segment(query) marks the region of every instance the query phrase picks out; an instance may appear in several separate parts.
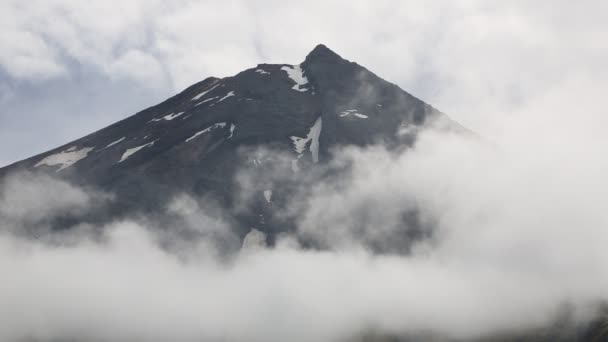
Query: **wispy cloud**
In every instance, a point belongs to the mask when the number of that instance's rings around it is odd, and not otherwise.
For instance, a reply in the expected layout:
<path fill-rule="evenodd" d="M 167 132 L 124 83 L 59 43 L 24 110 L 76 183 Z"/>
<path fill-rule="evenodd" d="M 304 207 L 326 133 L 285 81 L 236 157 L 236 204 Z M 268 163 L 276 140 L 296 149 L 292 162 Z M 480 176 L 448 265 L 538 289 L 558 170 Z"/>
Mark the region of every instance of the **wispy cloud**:
<path fill-rule="evenodd" d="M 296 230 L 279 236 L 276 247 L 238 250 L 239 241 L 221 211 L 206 201 L 186 196 L 176 198 L 166 211 L 150 217 L 137 217 L 90 228 L 87 234 L 78 229 L 61 233 L 60 238 L 32 240 L 5 230 L 0 239 L 0 266 L 10 280 L 0 288 L 1 337 L 8 340 L 27 338 L 42 340 L 73 338 L 102 341 L 225 339 L 231 341 L 317 340 L 322 341 L 348 340 L 370 332 L 399 336 L 434 335 L 470 339 L 487 335 L 549 327 L 565 309 L 572 314 L 572 325 L 591 316 L 599 303 L 608 299 L 607 254 L 604 249 L 606 216 L 603 207 L 606 159 L 600 154 L 570 154 L 599 137 L 592 135 L 571 135 L 572 140 L 530 146 L 515 139 L 513 144 L 499 148 L 475 137 L 431 130 L 421 134 L 414 149 L 393 153 L 381 147 L 338 149 L 333 167 L 351 166 L 338 183 L 332 178 L 311 176 L 308 189 L 293 196 L 286 209 L 296 220 Z M 4 186 L 3 203 L 8 209 L 13 201 L 27 212 L 38 211 L 40 201 L 23 199 L 54 187 L 76 196 L 66 196 L 66 203 L 41 211 L 50 218 L 73 204 L 71 198 L 98 196 L 57 180 L 29 179 L 29 190 L 15 197 L 24 187 L 19 177 Z M 429 222 L 428 238 L 414 240 L 408 254 L 393 253 L 409 226 L 403 224 L 403 214 L 413 208 Z M 302 249 L 297 241 L 318 241 L 321 249 Z M 254 191 L 246 176 L 240 176 L 242 187 Z M 519 140 L 535 139 L 524 132 L 516 132 Z M 281 181 L 281 171 L 276 169 L 269 178 Z M 86 208 L 87 201 L 75 200 Z"/>

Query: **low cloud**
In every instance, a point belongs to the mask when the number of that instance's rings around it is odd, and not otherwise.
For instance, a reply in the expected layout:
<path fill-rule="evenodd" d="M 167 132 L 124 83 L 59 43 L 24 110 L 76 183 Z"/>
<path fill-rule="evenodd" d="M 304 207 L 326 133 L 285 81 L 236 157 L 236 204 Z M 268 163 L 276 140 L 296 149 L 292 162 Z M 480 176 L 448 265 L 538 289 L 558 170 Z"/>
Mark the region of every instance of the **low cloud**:
<path fill-rule="evenodd" d="M 295 231 L 280 236 L 272 248 L 248 248 L 238 251 L 239 241 L 221 211 L 202 198 L 177 197 L 162 214 L 163 219 L 139 217 L 93 228 L 99 235 L 79 234 L 77 229 L 62 233 L 67 245 L 30 239 L 5 229 L 0 237 L 0 267 L 8 280 L 0 286 L 0 339 L 9 340 L 165 341 L 225 340 L 230 341 L 345 341 L 376 333 L 387 336 L 436 336 L 469 340 L 485 336 L 534 330 L 552 326 L 565 312 L 572 327 L 592 319 L 599 304 L 608 299 L 608 282 L 605 223 L 607 218 L 601 204 L 605 195 L 597 185 L 603 177 L 587 168 L 603 165 L 603 159 L 580 156 L 568 169 L 556 169 L 557 157 L 570 151 L 538 145 L 534 155 L 555 157 L 530 159 L 528 153 L 515 153 L 474 137 L 431 130 L 421 133 L 414 148 L 397 153 L 380 147 L 336 149 L 334 167 L 351 166 L 338 184 L 331 178 L 310 179 L 310 189 L 295 196 L 287 205 L 297 223 Z M 17 178 L 3 185 L 3 208 L 18 208 L 11 221 L 41 208 L 41 215 L 52 215 L 77 204 L 87 207 L 85 198 L 98 196 L 64 182 L 45 178 L 27 181 L 28 188 Z M 406 254 L 392 252 L 405 233 L 401 214 L 413 208 L 429 228 L 426 238 L 414 240 Z M 54 188 L 73 195 L 53 208 L 26 197 Z M 319 241 L 322 249 L 305 249 L 299 241 Z M 379 247 L 388 247 L 389 253 L 376 253 Z M 23 188 L 22 197 L 12 196 Z M 228 246 L 229 256 L 222 252 Z"/>

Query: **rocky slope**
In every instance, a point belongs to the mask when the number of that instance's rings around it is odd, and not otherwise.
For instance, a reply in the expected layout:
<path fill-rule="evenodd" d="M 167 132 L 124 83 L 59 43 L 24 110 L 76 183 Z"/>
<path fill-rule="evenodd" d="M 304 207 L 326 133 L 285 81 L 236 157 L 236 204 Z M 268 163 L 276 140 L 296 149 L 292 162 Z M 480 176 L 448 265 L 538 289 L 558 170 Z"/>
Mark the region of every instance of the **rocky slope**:
<path fill-rule="evenodd" d="M 224 208 L 234 208 L 238 191 L 234 177 L 239 171 L 253 169 L 258 176 L 257 198 L 248 210 L 234 215 L 241 237 L 254 227 L 270 234 L 285 227 L 285 221 L 280 228 L 272 224 L 272 206 L 278 209 L 287 189 L 271 180 L 278 167 L 291 176 L 291 184 L 303 176 L 312 165 L 328 161 L 332 148 L 343 145 L 363 146 L 374 143 L 381 143 L 387 146 L 406 146 L 412 143 L 418 128 L 432 120 L 443 119 L 454 127 L 459 127 L 434 108 L 357 64 L 343 59 L 322 44 L 312 50 L 300 65 L 262 64 L 233 76 L 220 79 L 211 77 L 195 84 L 171 98 L 101 130 L 52 150 L 0 169 L 0 175 L 22 170 L 47 172 L 117 194 L 113 206 L 103 216 L 117 217 L 136 211 L 152 211 L 162 208 L 173 195 L 182 192 L 213 198 Z M 255 152 L 258 147 L 268 148 L 284 156 L 279 160 L 269 160 Z"/>

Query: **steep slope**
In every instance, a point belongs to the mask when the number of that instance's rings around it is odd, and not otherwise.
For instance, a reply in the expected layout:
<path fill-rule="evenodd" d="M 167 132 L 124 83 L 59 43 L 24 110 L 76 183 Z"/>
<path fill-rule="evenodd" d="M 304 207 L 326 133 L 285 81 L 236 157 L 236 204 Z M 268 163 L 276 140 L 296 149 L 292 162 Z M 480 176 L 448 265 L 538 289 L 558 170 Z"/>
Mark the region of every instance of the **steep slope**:
<path fill-rule="evenodd" d="M 237 199 L 234 177 L 243 168 L 264 168 L 261 160 L 247 151 L 259 146 L 264 146 L 291 156 L 284 167 L 296 176 L 312 164 L 327 162 L 332 148 L 341 145 L 365 145 L 378 142 L 391 146 L 412 143 L 417 128 L 430 121 L 445 116 L 430 106 L 357 64 L 343 59 L 322 44 L 312 50 L 301 65 L 262 64 L 233 76 L 221 79 L 210 77 L 188 88 L 176 96 L 85 137 L 0 170 L 0 175 L 22 170 L 48 172 L 115 193 L 117 198 L 110 214 L 116 217 L 136 210 L 152 211 L 163 207 L 174 194 L 185 192 L 216 199 L 223 208 L 233 208 Z M 269 215 L 272 197 L 276 208 L 282 192 L 277 188 L 273 194 L 269 185 L 259 190 L 258 200 L 251 211 L 237 214 L 242 235 L 255 225 L 268 232 L 276 230 L 264 217 Z"/>

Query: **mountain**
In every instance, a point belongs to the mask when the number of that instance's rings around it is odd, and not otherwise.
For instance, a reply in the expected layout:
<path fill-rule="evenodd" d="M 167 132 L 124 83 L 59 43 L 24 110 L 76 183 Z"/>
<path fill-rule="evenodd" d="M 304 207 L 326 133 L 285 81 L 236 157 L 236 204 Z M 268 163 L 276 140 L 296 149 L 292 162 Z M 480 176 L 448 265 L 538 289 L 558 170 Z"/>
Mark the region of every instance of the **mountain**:
<path fill-rule="evenodd" d="M 322 168 L 332 159 L 332 150 L 341 146 L 365 146 L 379 143 L 390 149 L 407 148 L 415 142 L 417 133 L 423 127 L 437 124 L 443 128 L 468 132 L 441 112 L 356 63 L 344 59 L 323 45 L 317 45 L 299 65 L 277 64 L 261 64 L 231 77 L 221 78 L 209 77 L 161 103 L 89 135 L 49 151 L 0 169 L 0 178 L 21 171 L 48 173 L 75 183 L 103 190 L 115 196 L 108 207 L 85 217 L 70 217 L 55 224 L 59 229 L 83 221 L 104 221 L 141 213 L 149 215 L 164 209 L 175 196 L 185 193 L 209 199 L 229 215 L 234 230 L 246 245 L 250 241 L 264 239 L 271 244 L 277 233 L 294 228 L 289 216 L 281 213 L 296 188 L 306 187 L 320 177 L 342 171 Z M 579 331 L 568 326 L 558 326 L 517 335 L 483 339 L 479 341 L 606 341 L 606 320 L 602 319 Z M 389 237 L 399 249 L 410 239 L 415 238 L 420 224 L 414 216 L 404 218 L 405 235 Z M 246 206 L 242 205 L 244 195 L 239 175 L 244 173 L 252 177 L 248 184 Z M 366 341 L 397 341 L 396 337 L 371 336 Z"/>
<path fill-rule="evenodd" d="M 89 135 L 49 151 L 0 169 L 0 176 L 21 170 L 47 172 L 83 184 L 92 185 L 116 195 L 116 200 L 103 216 L 119 217 L 137 211 L 151 212 L 163 208 L 174 195 L 184 192 L 213 199 L 223 208 L 235 208 L 238 195 L 235 177 L 241 170 L 254 169 L 260 174 L 256 199 L 248 210 L 233 211 L 238 232 L 242 237 L 253 227 L 270 234 L 290 226 L 285 222 L 273 224 L 272 215 L 289 194 L 288 185 L 278 185 L 265 170 L 280 167 L 290 176 L 292 185 L 315 164 L 325 164 L 331 157 L 331 150 L 339 146 L 349 145 L 362 146 L 378 143 L 391 147 L 407 146 L 413 143 L 417 130 L 425 125 L 442 119 L 449 126 L 459 129 L 458 125 L 434 108 L 357 64 L 344 59 L 323 45 L 317 45 L 300 65 L 262 64 L 227 78 L 209 77 L 161 103 Z M 289 157 L 269 162 L 268 156 L 262 158 L 256 150 L 260 146 Z"/>

